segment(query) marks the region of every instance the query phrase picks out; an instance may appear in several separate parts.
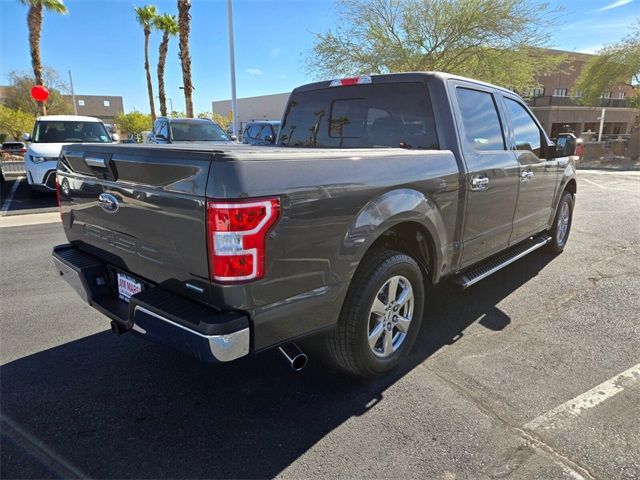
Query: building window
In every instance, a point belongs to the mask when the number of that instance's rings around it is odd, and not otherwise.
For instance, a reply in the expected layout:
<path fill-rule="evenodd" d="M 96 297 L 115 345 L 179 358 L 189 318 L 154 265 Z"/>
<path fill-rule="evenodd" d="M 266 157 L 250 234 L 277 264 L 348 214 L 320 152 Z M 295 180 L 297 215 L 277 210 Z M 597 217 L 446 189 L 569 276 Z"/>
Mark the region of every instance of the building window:
<path fill-rule="evenodd" d="M 85 101 L 83 100 L 78 100 L 78 105 L 81 106 L 85 106 Z"/>
<path fill-rule="evenodd" d="M 564 97 L 566 97 L 568 94 L 568 89 L 564 88 L 556 88 L 555 90 L 554 88 L 553 96 Z"/>
<path fill-rule="evenodd" d="M 610 91 L 608 92 L 603 92 L 602 97 L 603 98 L 607 99 L 611 98 L 611 93 Z"/>
<path fill-rule="evenodd" d="M 541 97 L 544 96 L 544 91 L 545 91 L 543 87 L 535 87 L 537 88 L 532 88 L 527 92 L 527 96 L 531 98 Z"/>
<path fill-rule="evenodd" d="M 622 91 L 618 92 L 618 98 L 620 99 L 624 99 L 626 96 L 626 92 Z"/>
<path fill-rule="evenodd" d="M 584 97 L 583 96 L 583 92 L 582 90 L 578 90 L 574 92 L 574 96 L 578 98 Z"/>
<path fill-rule="evenodd" d="M 103 103 L 104 106 L 106 107 L 110 107 L 110 101 L 108 100 L 104 100 Z"/>

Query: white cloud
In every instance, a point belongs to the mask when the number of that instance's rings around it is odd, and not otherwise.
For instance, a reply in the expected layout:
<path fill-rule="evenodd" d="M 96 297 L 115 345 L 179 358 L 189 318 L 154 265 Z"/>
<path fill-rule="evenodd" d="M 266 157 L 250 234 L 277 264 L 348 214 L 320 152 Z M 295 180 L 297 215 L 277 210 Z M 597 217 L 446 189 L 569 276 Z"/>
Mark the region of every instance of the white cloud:
<path fill-rule="evenodd" d="M 634 0 L 616 0 L 616 1 L 608 5 L 597 10 L 595 11 L 603 11 L 613 9 L 622 6 L 626 5 L 632 2 Z"/>
<path fill-rule="evenodd" d="M 264 75 L 264 73 L 261 69 L 257 68 L 246 68 L 244 71 L 249 74 L 252 75 Z"/>

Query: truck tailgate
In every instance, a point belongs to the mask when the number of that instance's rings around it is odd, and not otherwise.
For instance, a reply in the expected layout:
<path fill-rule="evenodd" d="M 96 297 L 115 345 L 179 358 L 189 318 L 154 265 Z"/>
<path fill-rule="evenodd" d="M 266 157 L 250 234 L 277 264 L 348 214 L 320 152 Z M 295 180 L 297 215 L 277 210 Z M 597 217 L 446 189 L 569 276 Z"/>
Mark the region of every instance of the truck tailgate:
<path fill-rule="evenodd" d="M 65 232 L 69 241 L 77 247 L 106 261 L 115 271 L 122 270 L 142 281 L 154 284 L 201 302 L 212 304 L 207 259 L 205 193 L 213 152 L 182 147 L 179 151 L 169 146 L 72 145 L 64 148 L 59 162 L 57 175 Z"/>

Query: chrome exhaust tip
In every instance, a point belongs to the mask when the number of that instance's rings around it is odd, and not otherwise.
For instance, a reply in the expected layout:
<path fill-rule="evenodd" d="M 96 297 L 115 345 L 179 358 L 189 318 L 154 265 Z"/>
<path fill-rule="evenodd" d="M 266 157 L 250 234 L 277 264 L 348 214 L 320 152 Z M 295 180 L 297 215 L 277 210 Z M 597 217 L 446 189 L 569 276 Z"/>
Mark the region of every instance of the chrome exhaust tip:
<path fill-rule="evenodd" d="M 291 367 L 294 371 L 298 372 L 304 369 L 308 361 L 308 357 L 295 343 L 291 343 L 283 346 L 278 347 L 280 351 L 289 363 Z"/>

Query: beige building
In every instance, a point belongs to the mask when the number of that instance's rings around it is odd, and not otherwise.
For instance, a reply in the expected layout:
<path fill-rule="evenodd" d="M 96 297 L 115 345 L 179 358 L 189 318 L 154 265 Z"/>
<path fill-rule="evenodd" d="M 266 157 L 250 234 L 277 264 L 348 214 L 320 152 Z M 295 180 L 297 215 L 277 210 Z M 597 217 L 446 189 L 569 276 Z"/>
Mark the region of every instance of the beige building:
<path fill-rule="evenodd" d="M 81 95 L 75 94 L 77 113 L 79 115 L 88 116 L 100 118 L 105 124 L 114 124 L 116 115 L 124 112 L 123 98 L 119 96 L 89 95 Z M 73 106 L 73 99 L 71 95 L 63 95 L 64 100 Z"/>
<path fill-rule="evenodd" d="M 288 92 L 268 95 L 240 98 L 237 99 L 238 111 L 238 125 L 241 132 L 244 124 L 251 121 L 264 120 L 281 120 L 290 94 Z M 227 116 L 232 112 L 231 100 L 212 101 L 212 112 Z"/>

